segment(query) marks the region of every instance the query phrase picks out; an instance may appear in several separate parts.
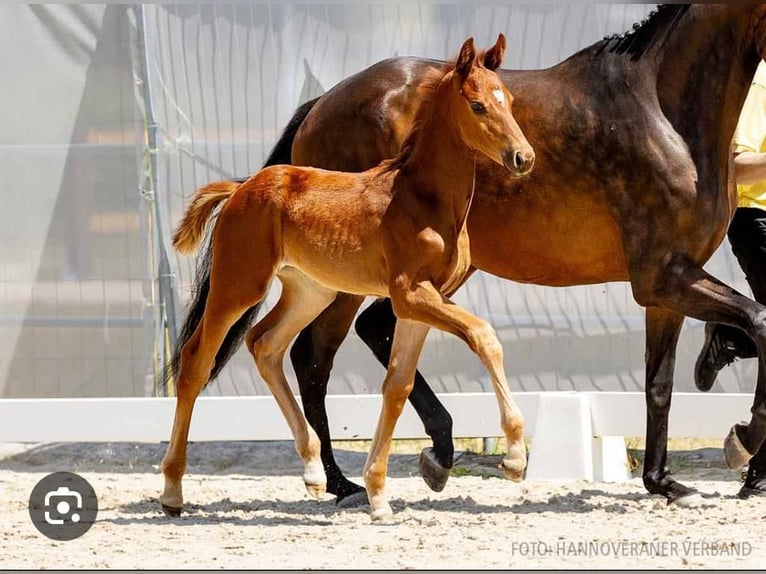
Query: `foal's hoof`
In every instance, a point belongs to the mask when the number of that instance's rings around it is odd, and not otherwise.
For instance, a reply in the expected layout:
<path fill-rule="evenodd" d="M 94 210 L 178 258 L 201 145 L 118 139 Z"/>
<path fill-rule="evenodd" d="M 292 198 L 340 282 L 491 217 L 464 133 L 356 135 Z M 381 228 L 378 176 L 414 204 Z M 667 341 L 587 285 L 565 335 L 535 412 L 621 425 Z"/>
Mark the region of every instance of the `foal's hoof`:
<path fill-rule="evenodd" d="M 326 492 L 326 484 L 311 484 L 304 482 L 305 486 L 308 493 L 313 497 L 321 501 L 325 496 Z"/>
<path fill-rule="evenodd" d="M 162 504 L 162 509 L 166 516 L 172 518 L 176 518 L 180 517 L 182 511 L 182 507 L 175 507 Z"/>
<path fill-rule="evenodd" d="M 419 464 L 419 471 L 422 477 L 431 490 L 437 492 L 441 492 L 445 487 L 450 474 L 450 469 L 446 468 L 439 463 L 433 452 L 433 448 L 428 448 L 422 449 Z"/>
<path fill-rule="evenodd" d="M 379 506 L 371 511 L 370 515 L 372 522 L 381 523 L 393 517 L 393 510 L 386 501 Z"/>
<path fill-rule="evenodd" d="M 738 470 L 747 464 L 753 455 L 747 451 L 742 442 L 741 436 L 744 436 L 747 432 L 747 424 L 740 423 L 733 426 L 728 435 L 724 441 L 724 454 L 726 463 L 729 469 L 734 470 Z"/>
<path fill-rule="evenodd" d="M 515 482 L 521 482 L 524 477 L 524 473 L 526 466 L 526 459 L 518 460 L 514 460 L 504 459 L 498 467 L 503 471 L 505 478 Z"/>
<path fill-rule="evenodd" d="M 365 506 L 369 503 L 366 490 L 362 490 L 350 494 L 336 500 L 336 505 L 338 508 L 345 509 L 357 508 Z"/>

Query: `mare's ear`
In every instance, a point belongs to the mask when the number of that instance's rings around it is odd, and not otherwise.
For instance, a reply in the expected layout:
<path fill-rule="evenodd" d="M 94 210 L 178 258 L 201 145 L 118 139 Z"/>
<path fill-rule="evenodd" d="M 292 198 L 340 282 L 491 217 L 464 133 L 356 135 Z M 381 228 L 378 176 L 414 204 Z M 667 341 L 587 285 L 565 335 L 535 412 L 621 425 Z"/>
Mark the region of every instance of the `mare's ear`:
<path fill-rule="evenodd" d="M 473 38 L 471 37 L 466 40 L 462 46 L 456 62 L 455 69 L 456 73 L 464 80 L 466 79 L 476 59 L 476 53 Z"/>
<path fill-rule="evenodd" d="M 491 71 L 498 69 L 502 65 L 506 47 L 506 40 L 504 35 L 500 33 L 496 42 L 496 44 L 485 53 L 483 63 L 484 67 Z"/>

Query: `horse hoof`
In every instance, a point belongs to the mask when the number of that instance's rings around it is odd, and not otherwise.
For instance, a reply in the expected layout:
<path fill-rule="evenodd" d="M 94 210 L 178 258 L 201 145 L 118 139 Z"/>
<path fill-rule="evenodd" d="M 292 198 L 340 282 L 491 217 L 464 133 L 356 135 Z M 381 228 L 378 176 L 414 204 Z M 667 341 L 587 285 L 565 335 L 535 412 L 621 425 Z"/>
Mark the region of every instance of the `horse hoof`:
<path fill-rule="evenodd" d="M 370 515 L 372 522 L 376 523 L 380 523 L 385 521 L 393 517 L 393 511 L 389 504 L 385 502 L 377 508 L 372 510 Z"/>
<path fill-rule="evenodd" d="M 357 508 L 365 506 L 369 504 L 368 498 L 366 490 L 363 490 L 352 493 L 341 498 L 337 498 L 336 503 L 336 507 L 343 509 Z"/>
<path fill-rule="evenodd" d="M 526 467 L 526 461 L 522 460 L 522 462 L 510 460 L 503 460 L 499 468 L 503 471 L 505 478 L 514 482 L 521 482 L 524 477 L 524 471 Z"/>
<path fill-rule="evenodd" d="M 671 501 L 669 501 L 669 505 L 676 506 L 682 508 L 698 508 L 704 505 L 702 496 L 698 493 L 691 493 Z"/>
<path fill-rule="evenodd" d="M 304 483 L 307 491 L 311 496 L 321 501 L 325 496 L 326 492 L 326 484 L 314 484 Z"/>
<path fill-rule="evenodd" d="M 748 426 L 744 424 L 735 424 L 724 441 L 724 454 L 727 467 L 732 470 L 737 470 L 745 466 L 749 461 L 753 455 L 749 453 L 742 443 L 738 431 L 746 432 Z"/>
<path fill-rule="evenodd" d="M 431 490 L 437 492 L 441 492 L 445 487 L 450 474 L 450 469 L 444 467 L 438 462 L 433 452 L 433 449 L 429 447 L 422 450 L 419 463 L 419 470 L 422 477 Z"/>
<path fill-rule="evenodd" d="M 182 507 L 175 507 L 162 504 L 162 509 L 166 516 L 172 518 L 176 518 L 180 517 L 182 511 Z"/>

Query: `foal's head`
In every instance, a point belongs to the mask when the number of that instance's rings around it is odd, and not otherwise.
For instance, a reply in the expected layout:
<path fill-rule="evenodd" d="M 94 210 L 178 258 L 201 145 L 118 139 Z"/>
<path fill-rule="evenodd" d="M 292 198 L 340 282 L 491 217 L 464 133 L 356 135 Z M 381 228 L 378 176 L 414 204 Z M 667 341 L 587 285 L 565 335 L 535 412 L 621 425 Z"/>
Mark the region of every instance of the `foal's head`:
<path fill-rule="evenodd" d="M 502 64 L 506 43 L 505 38 L 501 33 L 495 45 L 484 53 L 482 58 L 477 54 L 471 37 L 462 46 L 453 71 L 451 80 L 458 100 L 453 108 L 453 117 L 465 143 L 472 149 L 484 154 L 517 175 L 524 175 L 532 169 L 535 157 L 534 152 L 512 115 L 513 97 L 494 71 Z"/>

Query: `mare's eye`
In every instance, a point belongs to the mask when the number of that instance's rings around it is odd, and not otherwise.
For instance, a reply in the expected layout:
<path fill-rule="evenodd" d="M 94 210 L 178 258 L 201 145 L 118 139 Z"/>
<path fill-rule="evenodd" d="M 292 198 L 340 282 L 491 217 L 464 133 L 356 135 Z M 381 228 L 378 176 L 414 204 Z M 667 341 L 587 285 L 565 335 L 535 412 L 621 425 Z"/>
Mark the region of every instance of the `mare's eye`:
<path fill-rule="evenodd" d="M 481 103 L 476 101 L 471 103 L 471 108 L 476 114 L 486 113 L 486 109 L 484 105 Z"/>

